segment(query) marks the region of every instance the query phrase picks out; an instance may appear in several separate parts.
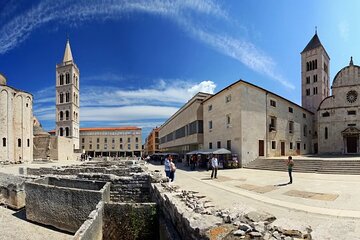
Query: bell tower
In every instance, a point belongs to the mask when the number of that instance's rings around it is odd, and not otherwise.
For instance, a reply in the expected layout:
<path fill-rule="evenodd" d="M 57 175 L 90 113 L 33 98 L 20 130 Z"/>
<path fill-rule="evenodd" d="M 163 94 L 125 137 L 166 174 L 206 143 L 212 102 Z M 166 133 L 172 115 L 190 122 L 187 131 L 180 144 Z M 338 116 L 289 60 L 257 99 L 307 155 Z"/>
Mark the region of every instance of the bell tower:
<path fill-rule="evenodd" d="M 329 75 L 330 65 L 330 58 L 325 49 L 321 43 L 316 30 L 315 34 L 307 45 L 301 53 L 301 75 L 302 97 L 302 107 L 303 107 L 316 114 L 318 108 L 320 104 L 323 99 L 330 95 Z"/>
<path fill-rule="evenodd" d="M 56 136 L 64 136 L 72 139 L 74 149 L 79 149 L 79 106 L 79 70 L 75 63 L 73 59 L 69 40 L 67 40 L 64 55 L 62 62 L 56 65 Z"/>

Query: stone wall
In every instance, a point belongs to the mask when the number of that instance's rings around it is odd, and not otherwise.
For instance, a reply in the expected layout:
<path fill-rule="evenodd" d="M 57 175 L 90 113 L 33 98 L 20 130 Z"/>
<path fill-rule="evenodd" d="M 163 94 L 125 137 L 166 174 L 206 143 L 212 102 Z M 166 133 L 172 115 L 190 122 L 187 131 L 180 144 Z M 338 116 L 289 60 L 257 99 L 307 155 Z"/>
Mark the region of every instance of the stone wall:
<path fill-rule="evenodd" d="M 103 239 L 110 240 L 116 240 L 120 239 L 125 240 L 138 240 L 145 239 L 150 240 L 154 239 L 159 239 L 157 230 L 158 228 L 157 209 L 155 203 L 128 204 L 126 203 L 110 203 L 105 205 L 104 210 Z"/>
<path fill-rule="evenodd" d="M 92 211 L 88 217 L 88 218 L 81 226 L 75 234 L 73 239 L 76 240 L 102 240 L 103 238 L 103 222 L 104 206 L 104 202 L 100 201 L 96 207 L 96 209 Z"/>
<path fill-rule="evenodd" d="M 33 221 L 44 224 L 53 226 L 60 229 L 70 232 L 75 233 L 77 230 L 87 218 L 90 213 L 95 209 L 97 204 L 101 201 L 105 202 L 109 201 L 110 191 L 110 183 L 109 183 L 93 184 L 93 189 L 89 191 L 89 182 L 82 180 L 74 180 L 64 179 L 62 184 L 59 184 L 60 179 L 52 182 L 54 184 L 58 184 L 62 186 L 48 185 L 49 180 L 44 179 L 40 179 L 33 182 L 25 182 L 26 198 L 26 211 L 27 219 Z M 80 188 L 83 182 L 86 189 Z M 75 188 L 64 187 L 66 186 L 75 187 Z M 75 183 L 70 184 L 71 180 Z M 102 184 L 102 188 L 98 188 Z"/>
<path fill-rule="evenodd" d="M 110 190 L 111 190 L 110 195 L 110 200 L 113 202 L 124 202 L 143 203 L 151 201 L 150 192 L 150 179 L 148 174 L 144 173 L 134 173 L 129 176 L 117 176 L 113 174 L 97 174 L 79 173 L 78 178 L 100 181 L 106 181 L 111 183 Z"/>
<path fill-rule="evenodd" d="M 24 207 L 25 205 L 25 188 L 24 184 L 25 180 L 24 178 L 9 174 L 1 173 L 0 174 L 0 204 L 4 204 L 9 207 L 15 209 L 19 209 Z"/>

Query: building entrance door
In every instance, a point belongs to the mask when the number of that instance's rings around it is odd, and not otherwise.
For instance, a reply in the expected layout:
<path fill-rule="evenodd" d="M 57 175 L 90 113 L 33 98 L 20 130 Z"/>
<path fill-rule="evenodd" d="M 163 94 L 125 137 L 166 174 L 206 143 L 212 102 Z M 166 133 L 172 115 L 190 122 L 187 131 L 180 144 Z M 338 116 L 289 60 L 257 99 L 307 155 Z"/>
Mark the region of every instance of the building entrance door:
<path fill-rule="evenodd" d="M 346 138 L 347 144 L 347 153 L 357 153 L 358 137 L 356 136 L 349 136 Z"/>
<path fill-rule="evenodd" d="M 296 154 L 299 155 L 300 155 L 300 142 L 297 142 L 296 145 Z"/>
<path fill-rule="evenodd" d="M 281 156 L 285 156 L 285 142 L 281 142 Z"/>
<path fill-rule="evenodd" d="M 259 156 L 264 156 L 264 140 L 259 140 Z"/>

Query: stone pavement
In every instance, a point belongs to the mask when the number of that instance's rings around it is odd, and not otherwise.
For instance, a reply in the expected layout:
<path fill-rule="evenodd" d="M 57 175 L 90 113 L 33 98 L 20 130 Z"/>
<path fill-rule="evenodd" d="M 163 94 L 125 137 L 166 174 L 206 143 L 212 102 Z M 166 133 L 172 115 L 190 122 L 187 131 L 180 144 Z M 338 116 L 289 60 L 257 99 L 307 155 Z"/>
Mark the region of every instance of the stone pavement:
<path fill-rule="evenodd" d="M 182 168 L 181 163 L 178 163 L 178 169 L 176 173 L 174 184 L 178 185 L 182 188 L 189 190 L 196 191 L 203 195 L 207 196 L 212 202 L 214 206 L 221 208 L 252 208 L 269 212 L 277 217 L 278 224 L 289 225 L 293 227 L 305 227 L 310 225 L 314 231 L 313 234 L 314 239 L 360 239 L 360 194 L 360 176 L 344 175 L 315 174 L 311 173 L 293 173 L 294 182 L 290 185 L 285 185 L 288 181 L 287 173 L 270 171 L 244 169 L 218 170 L 218 179 L 210 179 L 211 172 L 203 171 L 190 171 L 186 168 Z M 149 164 L 149 169 L 163 171 L 164 166 Z"/>

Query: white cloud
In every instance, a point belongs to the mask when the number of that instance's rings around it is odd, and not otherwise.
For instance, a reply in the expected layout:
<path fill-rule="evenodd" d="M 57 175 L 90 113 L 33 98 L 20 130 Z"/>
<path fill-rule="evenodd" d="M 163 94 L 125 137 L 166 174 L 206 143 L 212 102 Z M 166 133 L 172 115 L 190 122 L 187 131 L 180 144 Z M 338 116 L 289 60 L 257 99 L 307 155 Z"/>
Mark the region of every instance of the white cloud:
<path fill-rule="evenodd" d="M 286 80 L 274 70 L 276 65 L 273 59 L 261 51 L 251 42 L 239 40 L 225 33 L 213 33 L 206 31 L 201 27 L 196 25 L 192 14 L 202 15 L 208 17 L 221 19 L 227 22 L 231 21 L 227 13 L 219 4 L 212 0 L 107 0 L 98 0 L 90 1 L 84 0 L 72 1 L 68 0 L 58 1 L 47 0 L 40 3 L 23 14 L 14 18 L 0 27 L 0 54 L 5 53 L 24 41 L 28 38 L 32 31 L 50 22 L 61 22 L 62 24 L 75 25 L 81 24 L 85 21 L 96 19 L 118 19 L 134 12 L 139 12 L 152 14 L 165 17 L 179 24 L 184 30 L 195 38 L 209 45 L 217 51 L 227 56 L 232 57 L 251 69 L 276 80 L 287 88 L 294 89 L 294 86 Z"/>
<path fill-rule="evenodd" d="M 154 119 L 165 119 L 171 116 L 179 107 L 185 103 L 199 91 L 213 94 L 216 86 L 213 81 L 205 81 L 198 83 L 194 83 L 189 81 L 170 79 L 159 79 L 154 86 L 144 89 L 128 90 L 115 87 L 98 87 L 86 86 L 81 89 L 80 101 L 81 109 L 80 115 L 81 121 L 116 121 L 129 120 Z M 48 94 L 55 95 L 55 90 L 51 88 L 46 88 L 37 92 L 36 95 L 42 94 L 46 97 L 35 100 L 34 109 L 34 114 L 41 120 L 51 120 L 55 119 L 55 98 L 48 97 Z"/>
<path fill-rule="evenodd" d="M 343 21 L 338 24 L 339 36 L 340 34 L 340 36 L 344 41 L 348 41 L 349 37 L 349 23 L 347 21 Z"/>

